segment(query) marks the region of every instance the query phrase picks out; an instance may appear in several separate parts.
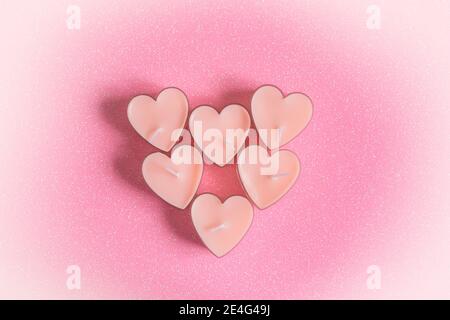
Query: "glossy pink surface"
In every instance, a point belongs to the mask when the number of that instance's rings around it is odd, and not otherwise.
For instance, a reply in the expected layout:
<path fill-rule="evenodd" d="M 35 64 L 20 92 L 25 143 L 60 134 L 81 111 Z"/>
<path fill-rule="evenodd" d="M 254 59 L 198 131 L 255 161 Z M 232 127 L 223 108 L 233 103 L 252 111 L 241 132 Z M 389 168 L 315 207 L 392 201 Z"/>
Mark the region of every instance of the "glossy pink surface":
<path fill-rule="evenodd" d="M 450 125 L 449 1 L 377 0 L 381 10 L 381 30 L 367 29 L 367 9 L 374 1 L 359 0 L 337 1 L 223 1 L 211 6 L 210 1 L 76 0 L 81 10 L 81 30 L 69 30 L 66 26 L 68 2 L 56 0 L 30 1 L 5 0 L 0 11 L 0 147 L 0 296 L 39 298 L 289 298 L 385 298 L 450 297 L 450 232 L 450 176 Z M 179 210 L 165 203 L 147 187 L 140 170 L 145 156 L 158 150 L 138 136 L 127 120 L 127 103 L 138 94 L 157 95 L 162 89 L 173 85 L 186 93 L 191 107 L 201 105 L 224 106 L 238 102 L 249 109 L 253 90 L 270 82 L 286 92 L 304 92 L 314 101 L 314 115 L 306 130 L 285 147 L 295 152 L 303 164 L 300 178 L 284 198 L 264 211 L 255 209 L 253 224 L 238 247 L 219 260 L 202 245 L 190 218 L 190 209 Z M 223 199 L 235 194 L 243 196 L 235 166 L 213 166 L 205 166 L 198 193 L 213 192 Z M 368 290 L 366 269 L 377 264 L 382 272 L 382 290 Z M 81 270 L 81 290 L 67 290 L 67 266 L 78 265 Z"/>

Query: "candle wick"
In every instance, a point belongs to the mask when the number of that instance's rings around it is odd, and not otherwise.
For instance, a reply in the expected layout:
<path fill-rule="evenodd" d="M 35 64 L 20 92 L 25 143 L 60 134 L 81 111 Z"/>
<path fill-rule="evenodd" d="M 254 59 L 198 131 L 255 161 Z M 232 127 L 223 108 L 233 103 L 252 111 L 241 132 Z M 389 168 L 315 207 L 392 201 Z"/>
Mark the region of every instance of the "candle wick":
<path fill-rule="evenodd" d="M 154 131 L 153 132 L 151 136 L 149 137 L 148 142 L 151 143 L 152 143 L 153 139 L 157 137 L 156 136 L 164 129 L 160 127 L 158 128 Z"/>
<path fill-rule="evenodd" d="M 271 176 L 272 179 L 277 179 L 281 177 L 289 175 L 289 174 L 285 172 L 281 172 L 283 173 L 280 173 L 272 175 Z"/>
<path fill-rule="evenodd" d="M 224 223 L 221 224 L 215 227 L 210 229 L 211 232 L 215 232 L 220 230 L 226 228 L 226 224 Z"/>
<path fill-rule="evenodd" d="M 178 178 L 179 176 L 179 172 L 178 172 L 174 170 L 169 167 L 165 167 L 165 170 L 171 174 Z"/>

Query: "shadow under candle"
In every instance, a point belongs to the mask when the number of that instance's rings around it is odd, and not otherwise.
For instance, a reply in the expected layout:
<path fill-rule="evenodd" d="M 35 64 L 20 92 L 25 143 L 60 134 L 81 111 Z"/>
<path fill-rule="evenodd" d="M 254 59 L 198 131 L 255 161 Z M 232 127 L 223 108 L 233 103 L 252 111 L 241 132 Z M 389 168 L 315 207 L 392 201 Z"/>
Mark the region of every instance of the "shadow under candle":
<path fill-rule="evenodd" d="M 163 203 L 164 210 L 162 212 L 165 221 L 174 232 L 183 239 L 196 245 L 202 245 L 201 241 L 195 230 L 190 217 L 190 207 L 183 210 L 173 207 L 162 200 L 148 187 L 142 175 L 141 169 L 143 161 L 149 154 L 161 151 L 148 143 L 135 132 L 128 120 L 127 115 L 127 106 L 132 97 L 142 93 L 137 90 L 129 94 L 105 99 L 101 104 L 101 111 L 103 119 L 111 125 L 123 135 L 123 140 L 112 160 L 113 172 L 120 178 L 136 189 L 136 191 L 145 193 L 146 196 L 159 198 L 157 199 Z M 146 93 L 154 97 L 160 92 L 158 91 L 151 91 Z"/>

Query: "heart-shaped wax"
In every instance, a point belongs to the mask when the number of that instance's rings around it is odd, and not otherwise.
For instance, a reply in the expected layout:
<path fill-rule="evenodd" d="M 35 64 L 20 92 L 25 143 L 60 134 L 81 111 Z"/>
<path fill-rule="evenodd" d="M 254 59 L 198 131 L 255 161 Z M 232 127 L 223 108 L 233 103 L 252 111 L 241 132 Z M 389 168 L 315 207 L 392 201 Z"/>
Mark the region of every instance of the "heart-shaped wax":
<path fill-rule="evenodd" d="M 202 194 L 195 199 L 192 205 L 191 210 L 192 220 L 196 230 L 203 242 L 209 249 L 214 254 L 218 257 L 220 257 L 226 254 L 239 243 L 249 228 L 253 218 L 253 208 L 250 202 L 246 198 L 239 196 L 232 196 L 222 203 L 219 198 L 212 194 Z"/>
<path fill-rule="evenodd" d="M 178 208 L 182 209 L 186 208 L 194 196 L 200 183 L 203 171 L 203 163 L 201 153 L 195 148 L 189 145 L 182 145 L 174 149 L 170 158 L 162 153 L 158 152 L 153 153 L 146 157 L 142 166 L 142 172 L 145 180 L 148 185 L 157 195 L 170 204 Z"/>
<path fill-rule="evenodd" d="M 206 156 L 210 160 L 221 167 L 230 162 L 243 145 L 248 134 L 251 122 L 250 116 L 245 108 L 237 104 L 233 104 L 226 107 L 219 113 L 210 106 L 199 106 L 193 111 L 189 119 L 189 128 L 196 143 Z"/>
<path fill-rule="evenodd" d="M 184 93 L 180 90 L 176 88 L 166 88 L 160 93 L 155 101 L 152 97 L 144 95 L 137 96 L 132 99 L 128 106 L 128 117 L 130 122 L 136 131 L 147 141 L 156 147 L 164 151 L 169 151 L 177 141 L 181 134 L 181 130 L 186 122 L 188 111 L 188 102 Z"/>
<path fill-rule="evenodd" d="M 271 149 L 278 148 L 287 143 L 300 133 L 308 124 L 312 116 L 312 102 L 306 95 L 299 93 L 292 93 L 284 97 L 281 91 L 277 88 L 273 86 L 267 85 L 259 88 L 254 94 L 252 98 L 251 105 L 252 115 L 261 140 Z"/>
<path fill-rule="evenodd" d="M 241 182 L 248 195 L 257 206 L 261 209 L 266 208 L 280 199 L 292 186 L 295 182 L 300 172 L 300 164 L 298 158 L 293 152 L 286 150 L 281 150 L 269 155 L 266 149 L 258 145 L 250 145 L 239 153 L 238 160 L 238 171 Z"/>

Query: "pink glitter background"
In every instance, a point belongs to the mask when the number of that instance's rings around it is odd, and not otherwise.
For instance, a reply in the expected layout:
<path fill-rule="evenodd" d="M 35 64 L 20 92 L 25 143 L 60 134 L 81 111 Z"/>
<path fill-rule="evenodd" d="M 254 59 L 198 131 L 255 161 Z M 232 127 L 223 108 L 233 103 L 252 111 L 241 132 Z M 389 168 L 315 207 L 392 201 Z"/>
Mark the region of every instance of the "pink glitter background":
<path fill-rule="evenodd" d="M 446 1 L 228 1 L 8 1 L 3 1 L 0 16 L 0 134 L 0 298 L 168 298 L 201 299 L 422 298 L 450 298 L 450 40 L 450 2 Z M 218 108 L 236 102 L 248 106 L 253 90 L 265 83 L 275 84 L 285 92 L 302 91 L 313 99 L 314 117 L 306 130 L 286 147 L 297 153 L 304 169 L 298 181 L 285 197 L 267 210 L 256 210 L 251 229 L 237 248 L 219 260 L 202 245 L 190 221 L 189 210 L 177 210 L 164 203 L 147 188 L 139 170 L 144 157 L 155 150 L 136 134 L 126 119 L 126 104 L 132 96 L 142 93 L 154 95 L 167 86 L 177 86 L 187 93 L 191 109 L 200 104 L 210 104 Z M 207 166 L 199 192 L 212 192 L 223 198 L 242 192 L 234 166 Z M 66 267 L 73 264 L 81 267 L 81 290 L 66 289 Z M 69 30 L 66 26 L 67 6 L 74 3 L 81 8 L 81 30 Z M 373 3 L 381 8 L 381 30 L 368 30 L 366 8 Z M 381 269 L 381 290 L 368 290 L 366 269 L 373 264 Z"/>

